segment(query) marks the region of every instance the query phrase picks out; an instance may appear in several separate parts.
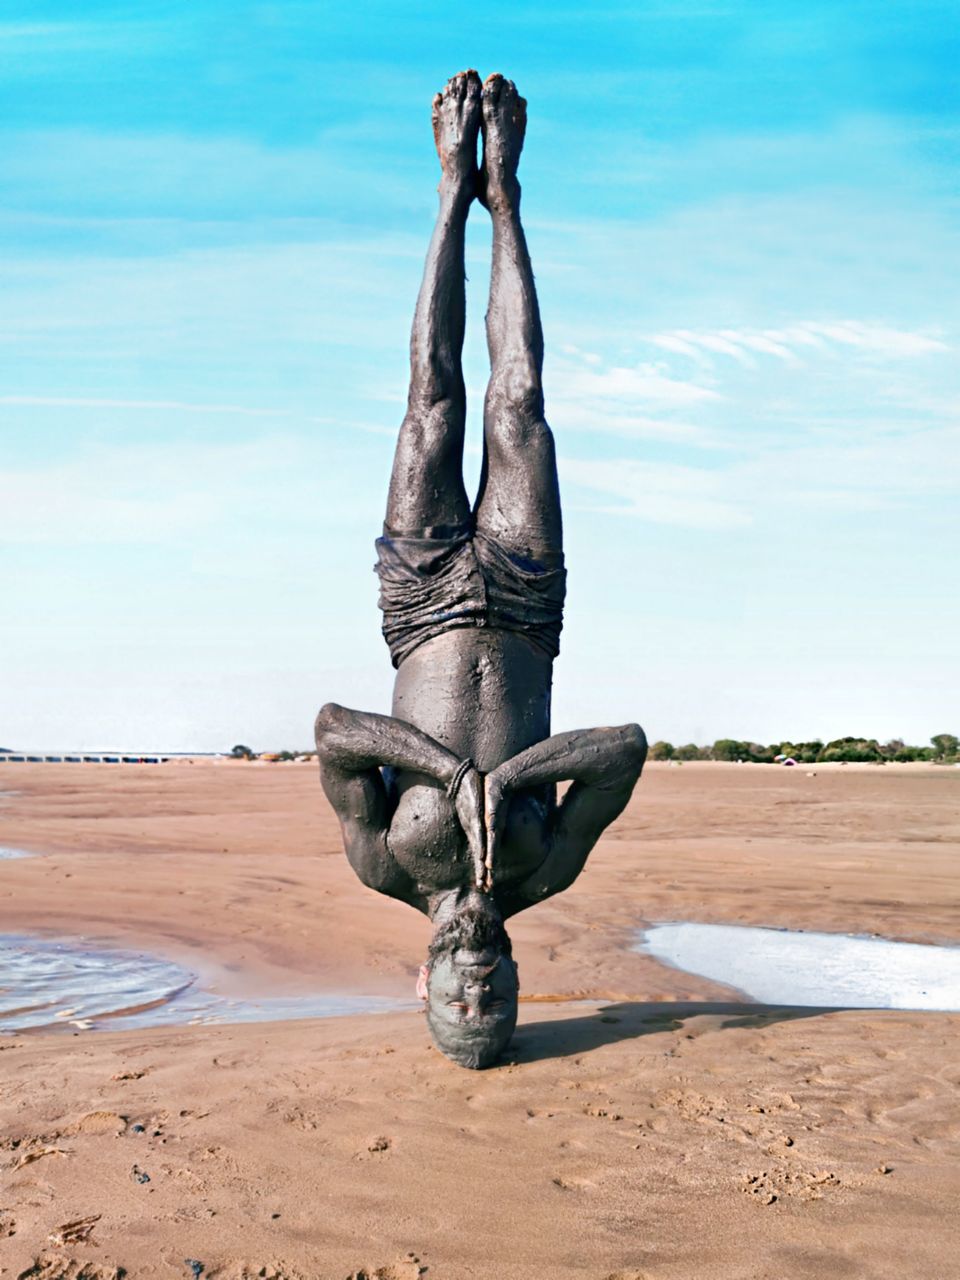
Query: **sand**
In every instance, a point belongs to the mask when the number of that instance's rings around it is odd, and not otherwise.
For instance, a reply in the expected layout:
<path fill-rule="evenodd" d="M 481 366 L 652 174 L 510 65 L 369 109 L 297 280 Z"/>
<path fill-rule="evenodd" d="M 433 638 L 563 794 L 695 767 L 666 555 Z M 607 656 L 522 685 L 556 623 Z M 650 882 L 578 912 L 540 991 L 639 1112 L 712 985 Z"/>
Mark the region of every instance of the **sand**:
<path fill-rule="evenodd" d="M 960 770 L 919 766 L 797 768 L 693 764 L 649 766 L 634 800 L 570 892 L 515 919 L 512 929 L 525 998 L 513 1053 L 501 1068 L 465 1073 L 432 1050 L 419 1013 L 247 1025 L 24 1035 L 0 1039 L 0 1274 L 4 1277 L 274 1277 L 278 1279 L 521 1277 L 668 1278 L 912 1277 L 947 1280 L 960 1274 L 960 1015 L 800 1010 L 745 1004 L 732 992 L 628 950 L 633 930 L 647 920 L 680 919 L 857 931 L 917 942 L 960 942 L 957 876 Z M 425 919 L 360 887 L 339 849 L 337 828 L 309 766 L 200 763 L 162 766 L 2 766 L 0 842 L 46 854 L 0 866 L 0 931 L 74 935 L 151 951 L 186 964 L 225 992 L 272 995 L 330 989 L 408 996 L 429 935 Z"/>

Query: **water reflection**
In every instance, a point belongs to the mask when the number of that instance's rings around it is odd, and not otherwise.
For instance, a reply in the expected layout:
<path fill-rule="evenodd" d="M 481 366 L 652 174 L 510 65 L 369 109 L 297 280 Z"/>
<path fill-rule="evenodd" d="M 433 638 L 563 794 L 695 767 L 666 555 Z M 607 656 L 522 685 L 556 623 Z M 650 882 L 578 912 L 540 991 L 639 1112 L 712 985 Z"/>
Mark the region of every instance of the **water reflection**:
<path fill-rule="evenodd" d="M 230 999 L 196 987 L 196 976 L 180 966 L 147 954 L 85 946 L 81 940 L 48 941 L 20 935 L 0 935 L 0 1032 L 9 1034 L 39 1028 L 68 1027 L 76 1030 L 138 1028 L 173 1024 L 245 1022 L 322 1017 L 393 1011 L 415 1007 L 412 1001 L 331 993 L 293 997 L 274 997 L 255 1000 Z"/>
<path fill-rule="evenodd" d="M 637 948 L 672 966 L 735 988 L 761 1003 L 822 1007 L 875 1008 L 914 1010 L 960 1011 L 960 948 L 896 942 L 881 938 L 717 924 L 667 923 L 654 925 L 642 933 Z"/>

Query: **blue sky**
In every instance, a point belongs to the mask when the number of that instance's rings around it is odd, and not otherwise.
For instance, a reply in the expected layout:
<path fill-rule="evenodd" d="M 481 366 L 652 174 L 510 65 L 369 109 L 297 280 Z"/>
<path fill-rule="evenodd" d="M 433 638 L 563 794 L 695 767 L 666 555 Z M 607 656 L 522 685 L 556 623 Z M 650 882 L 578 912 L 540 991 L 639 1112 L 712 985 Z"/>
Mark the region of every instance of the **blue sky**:
<path fill-rule="evenodd" d="M 33 3 L 0 14 L 0 244 L 6 303 L 0 321 L 0 669 L 0 746 L 201 749 L 308 745 L 314 709 L 324 700 L 387 710 L 392 673 L 380 635 L 372 557 L 405 390 L 407 332 L 436 201 L 429 100 L 450 74 L 467 65 L 511 75 L 530 102 L 523 203 L 547 336 L 546 401 L 561 460 L 571 592 L 554 699 L 556 727 L 639 719 L 652 737 L 705 741 L 723 735 L 768 740 L 854 733 L 919 740 L 958 728 L 956 518 L 958 443 L 960 27 L 953 4 L 489 3 L 481 7 L 372 3 Z M 490 229 L 480 209 L 469 224 L 467 377 L 472 413 L 468 473 L 477 473 Z"/>

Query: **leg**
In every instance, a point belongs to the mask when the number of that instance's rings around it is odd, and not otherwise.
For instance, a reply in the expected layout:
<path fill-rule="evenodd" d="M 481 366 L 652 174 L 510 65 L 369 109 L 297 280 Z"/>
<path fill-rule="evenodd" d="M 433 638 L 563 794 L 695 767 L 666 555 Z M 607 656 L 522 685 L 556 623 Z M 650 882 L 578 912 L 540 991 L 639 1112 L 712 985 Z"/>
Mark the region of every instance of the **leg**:
<path fill-rule="evenodd" d="M 463 483 L 462 468 L 465 416 L 465 392 L 461 364 L 465 322 L 464 241 L 467 213 L 476 189 L 476 148 L 480 117 L 480 81 L 475 71 L 457 74 L 433 102 L 434 133 L 443 171 L 439 188 L 440 207 L 426 262 L 411 334 L 411 376 L 407 411 L 399 434 L 388 498 L 386 525 L 391 532 L 414 532 L 426 527 L 462 525 L 469 517 L 469 506 Z"/>
<path fill-rule="evenodd" d="M 647 751 L 646 737 L 639 725 L 632 724 L 614 728 L 602 728 L 558 734 L 533 746 L 497 768 L 486 780 L 488 867 L 492 878 L 497 844 L 506 825 L 510 794 L 520 789 L 569 780 L 573 781 L 556 813 L 548 835 L 547 855 L 538 870 L 516 891 L 518 902 L 512 904 L 513 912 L 567 888 L 576 880 L 599 836 L 624 809 L 642 770 Z"/>
<path fill-rule="evenodd" d="M 477 527 L 513 549 L 538 557 L 562 550 L 562 530 L 554 442 L 543 415 L 542 374 L 543 340 L 534 279 L 519 212 L 520 189 L 516 174 L 525 131 L 526 105 L 511 82 L 492 75 L 482 89 L 484 156 L 480 194 L 493 220 L 493 255 L 487 333 L 492 371 L 484 407 L 484 464 L 476 511 Z"/>

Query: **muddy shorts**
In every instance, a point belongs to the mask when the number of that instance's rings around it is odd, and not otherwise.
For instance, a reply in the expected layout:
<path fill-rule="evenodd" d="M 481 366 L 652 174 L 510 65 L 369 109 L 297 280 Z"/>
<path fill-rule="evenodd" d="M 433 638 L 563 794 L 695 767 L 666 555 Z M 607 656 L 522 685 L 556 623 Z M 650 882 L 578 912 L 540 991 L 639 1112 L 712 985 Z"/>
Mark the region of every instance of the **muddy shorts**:
<path fill-rule="evenodd" d="M 376 542 L 378 561 L 375 568 L 380 580 L 380 605 L 383 615 L 382 630 L 396 668 L 421 643 L 454 628 L 470 627 L 499 629 L 521 633 L 551 658 L 558 655 L 566 577 L 561 552 L 540 560 L 530 559 L 471 528 L 432 528 L 408 534 L 387 531 Z"/>

